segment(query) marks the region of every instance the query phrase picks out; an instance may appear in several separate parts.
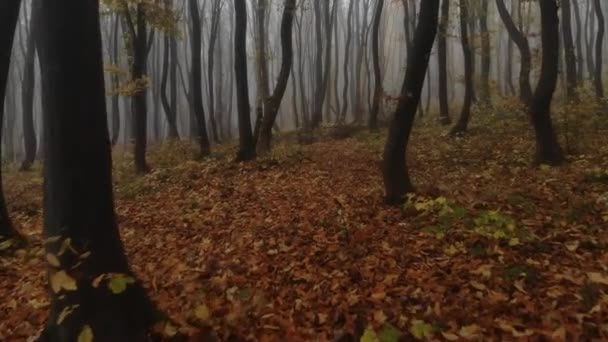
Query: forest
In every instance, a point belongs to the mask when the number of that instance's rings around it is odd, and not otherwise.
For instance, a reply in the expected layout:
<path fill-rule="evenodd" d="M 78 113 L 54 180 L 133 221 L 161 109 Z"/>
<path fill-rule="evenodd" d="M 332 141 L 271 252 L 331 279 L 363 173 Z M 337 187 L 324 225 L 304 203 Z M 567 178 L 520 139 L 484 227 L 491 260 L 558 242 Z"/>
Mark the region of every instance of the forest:
<path fill-rule="evenodd" d="M 326 341 L 344 342 L 451 341 L 608 341 L 608 100 L 605 95 L 608 37 L 605 33 L 608 2 L 595 0 L 0 0 L 0 341 L 82 342 L 205 341 Z"/>

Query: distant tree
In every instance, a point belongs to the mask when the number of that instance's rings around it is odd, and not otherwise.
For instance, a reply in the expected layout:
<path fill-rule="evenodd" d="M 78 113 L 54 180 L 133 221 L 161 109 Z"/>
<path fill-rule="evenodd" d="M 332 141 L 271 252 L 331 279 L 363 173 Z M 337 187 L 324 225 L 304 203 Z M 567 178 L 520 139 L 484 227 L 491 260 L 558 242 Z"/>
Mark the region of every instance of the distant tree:
<path fill-rule="evenodd" d="M 14 37 L 15 29 L 18 19 L 21 0 L 2 0 L 0 3 L 0 140 L 1 142 L 4 119 L 4 102 L 9 72 L 10 62 Z M 18 235 L 9 216 L 6 204 L 2 182 L 2 172 L 0 169 L 0 242 L 16 237 Z M 2 160 L 1 150 L 0 148 L 0 160 Z"/>
<path fill-rule="evenodd" d="M 107 125 L 99 16 L 99 2 L 95 0 L 65 0 L 61 1 L 42 1 L 41 37 L 40 56 L 42 68 L 42 86 L 45 99 L 44 170 L 44 228 L 47 257 L 49 261 L 49 290 L 51 305 L 46 327 L 40 338 L 42 342 L 73 341 L 143 341 L 154 320 L 154 309 L 143 288 L 135 279 L 128 264 L 120 238 L 113 205 L 111 148 Z"/>
<path fill-rule="evenodd" d="M 236 160 L 239 161 L 246 161 L 256 159 L 256 148 L 251 126 L 247 70 L 247 55 L 246 46 L 247 24 L 247 6 L 245 0 L 234 0 L 235 18 L 235 58 L 234 63 L 236 83 L 238 115 L 239 135 L 240 142 Z"/>
<path fill-rule="evenodd" d="M 170 139 L 179 139 L 179 134 L 177 126 L 176 90 L 176 70 L 178 61 L 177 60 L 177 50 L 175 33 L 169 32 L 165 32 L 163 43 L 163 56 L 161 82 L 160 96 L 162 105 L 165 112 L 168 125 L 168 135 Z M 173 5 L 171 0 L 165 0 L 165 5 L 167 9 L 172 10 Z M 169 95 L 168 90 L 169 84 L 171 88 Z"/>
<path fill-rule="evenodd" d="M 479 21 L 481 45 L 481 58 L 480 89 L 480 101 L 485 104 L 491 104 L 490 78 L 491 66 L 491 34 L 488 27 L 488 17 L 489 13 L 488 9 L 490 0 L 480 0 L 479 13 Z"/>
<path fill-rule="evenodd" d="M 439 78 L 438 82 L 440 110 L 440 121 L 442 125 L 447 125 L 451 123 L 451 120 L 449 110 L 448 91 L 447 86 L 448 81 L 447 60 L 447 38 L 449 22 L 449 18 L 450 0 L 443 0 L 442 3 L 439 23 L 438 44 L 437 42 L 438 52 L 438 70 Z"/>
<path fill-rule="evenodd" d="M 224 0 L 213 0 L 211 10 L 211 23 L 208 49 L 207 66 L 209 101 L 209 118 L 212 137 L 214 141 L 219 142 L 220 140 L 218 130 L 218 126 L 216 122 L 216 112 L 217 108 L 215 101 L 215 81 L 214 77 L 216 45 L 219 35 L 221 14 L 222 8 L 224 4 Z"/>
<path fill-rule="evenodd" d="M 568 99 L 572 101 L 576 100 L 577 74 L 576 55 L 574 43 L 572 35 L 571 15 L 571 0 L 561 0 L 562 16 L 562 31 L 564 47 L 566 74 L 567 79 L 566 84 L 567 95 Z"/>
<path fill-rule="evenodd" d="M 346 34 L 344 65 L 344 79 L 342 96 L 343 104 L 342 108 L 340 109 L 340 113 L 337 119 L 337 123 L 341 124 L 345 122 L 349 103 L 348 96 L 349 87 L 350 83 L 349 77 L 349 73 L 348 69 L 350 64 L 351 47 L 352 39 L 352 29 L 353 13 L 354 9 L 355 1 L 349 1 L 347 16 Z"/>
<path fill-rule="evenodd" d="M 452 135 L 464 134 L 467 130 L 470 119 L 471 109 L 474 94 L 473 67 L 473 54 L 470 43 L 467 23 L 468 13 L 468 0 L 460 0 L 460 28 L 462 49 L 463 49 L 464 62 L 465 92 L 463 105 L 459 120 L 449 133 Z"/>
<path fill-rule="evenodd" d="M 407 61 L 406 73 L 399 99 L 390 127 L 383 155 L 383 176 L 385 188 L 385 201 L 389 204 L 401 203 L 407 193 L 414 191 L 414 188 L 409 177 L 406 160 L 406 151 L 410 135 L 419 103 L 421 93 L 429 62 L 431 52 L 437 31 L 439 6 L 439 0 L 424 0 L 421 4 L 418 23 L 415 34 L 411 52 Z"/>
<path fill-rule="evenodd" d="M 559 27 L 558 6 L 556 0 L 539 1 L 541 13 L 542 41 L 542 67 L 538 85 L 531 103 L 530 110 L 530 116 L 536 136 L 536 149 L 535 164 L 541 164 L 558 165 L 564 162 L 564 158 L 563 153 L 554 130 L 551 118 L 551 103 L 556 86 L 558 77 L 559 52 Z"/>
<path fill-rule="evenodd" d="M 191 73 L 192 81 L 191 85 L 192 89 L 191 91 L 193 103 L 194 116 L 196 119 L 197 134 L 200 151 L 200 157 L 206 157 L 211 153 L 210 148 L 210 144 L 207 131 L 202 95 L 202 62 L 201 58 L 202 38 L 201 23 L 199 9 L 198 0 L 188 0 L 191 19 L 191 47 L 192 69 Z"/>
<path fill-rule="evenodd" d="M 515 24 L 505 5 L 504 0 L 496 0 L 498 12 L 509 34 L 510 38 L 517 46 L 520 52 L 521 59 L 521 63 L 519 81 L 520 100 L 524 105 L 529 106 L 532 100 L 532 90 L 530 82 L 530 76 L 532 65 L 532 57 L 531 52 L 527 38 Z"/>
<path fill-rule="evenodd" d="M 382 17 L 382 13 L 384 8 L 384 0 L 377 0 L 372 29 L 372 49 L 375 83 L 375 88 L 373 96 L 373 103 L 370 115 L 369 126 L 370 129 L 375 130 L 378 128 L 378 115 L 380 108 L 380 103 L 384 92 L 383 89 L 383 80 L 380 62 L 379 43 L 379 37 L 380 25 Z"/>
<path fill-rule="evenodd" d="M 22 121 L 24 149 L 25 155 L 19 170 L 23 171 L 29 171 L 36 158 L 37 140 L 34 124 L 34 105 L 35 101 L 34 94 L 36 79 L 35 69 L 37 37 L 40 18 L 40 4 L 41 0 L 33 0 L 31 10 L 29 25 L 29 32 L 26 44 L 26 52 L 24 60 L 24 67 L 22 87 Z"/>
<path fill-rule="evenodd" d="M 258 154 L 262 155 L 268 153 L 271 147 L 272 132 L 272 128 L 275 122 L 282 99 L 286 89 L 293 63 L 292 31 L 296 7 L 296 0 L 285 0 L 281 26 L 281 33 L 282 62 L 277 83 L 272 95 L 264 101 L 264 111 L 263 120 L 257 145 Z"/>

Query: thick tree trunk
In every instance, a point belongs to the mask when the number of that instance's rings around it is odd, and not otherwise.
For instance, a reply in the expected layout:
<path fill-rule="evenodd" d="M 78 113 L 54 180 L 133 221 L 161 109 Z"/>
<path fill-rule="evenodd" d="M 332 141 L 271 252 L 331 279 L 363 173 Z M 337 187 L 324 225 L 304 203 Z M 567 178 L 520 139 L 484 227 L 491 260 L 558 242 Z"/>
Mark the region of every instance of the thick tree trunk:
<path fill-rule="evenodd" d="M 1 0 L 0 5 L 0 96 L 0 132 L 0 142 L 2 135 L 4 119 L 4 102 L 9 72 L 10 62 L 15 29 L 18 20 L 20 4 L 21 0 Z M 8 214 L 4 193 L 2 179 L 2 173 L 0 168 L 0 241 L 18 236 L 16 231 Z M 0 150 L 0 160 L 2 160 L 1 149 Z"/>
<path fill-rule="evenodd" d="M 596 93 L 596 97 L 601 101 L 603 101 L 604 93 L 603 79 L 602 75 L 603 69 L 603 45 L 605 30 L 605 21 L 601 5 L 600 0 L 593 0 L 597 22 L 598 27 L 597 31 L 595 47 L 595 59 L 594 80 L 594 84 Z"/>
<path fill-rule="evenodd" d="M 247 8 L 245 0 L 234 0 L 235 16 L 235 59 L 234 63 L 237 95 L 238 118 L 239 130 L 239 148 L 236 159 L 238 161 L 246 161 L 256 159 L 256 149 L 255 142 L 251 127 L 249 95 L 248 86 L 247 63 L 246 38 L 247 34 Z"/>
<path fill-rule="evenodd" d="M 424 0 L 421 4 L 419 19 L 410 56 L 407 62 L 406 74 L 400 97 L 389 131 L 383 155 L 383 176 L 385 188 L 385 199 L 388 204 L 397 204 L 402 202 L 406 194 L 413 191 L 414 189 L 409 177 L 406 161 L 406 151 L 417 108 L 419 104 L 421 92 L 426 74 L 432 49 L 437 31 L 439 0 Z"/>
<path fill-rule="evenodd" d="M 530 76 L 532 64 L 531 63 L 532 57 L 531 52 L 527 38 L 518 28 L 513 21 L 505 5 L 504 0 L 496 0 L 496 3 L 499 14 L 509 34 L 510 38 L 517 46 L 520 52 L 521 60 L 521 64 L 519 80 L 520 99 L 524 105 L 529 106 L 532 99 L 532 89 L 530 83 Z"/>
<path fill-rule="evenodd" d="M 572 34 L 571 15 L 571 0 L 562 0 L 561 4 L 562 12 L 562 31 L 564 47 L 566 74 L 566 82 L 567 96 L 570 101 L 576 101 L 577 74 L 577 70 L 575 50 Z"/>
<path fill-rule="evenodd" d="M 465 93 L 463 106 L 459 120 L 449 133 L 452 135 L 457 135 L 466 133 L 470 119 L 471 108 L 473 100 L 474 85 L 473 82 L 473 62 L 472 55 L 473 55 L 470 44 L 467 21 L 468 13 L 468 0 L 460 0 L 460 25 L 461 41 L 464 59 Z"/>
<path fill-rule="evenodd" d="M 202 39 L 201 25 L 198 2 L 197 0 L 189 0 L 189 5 L 190 13 L 192 20 L 191 48 L 192 60 L 192 95 L 194 116 L 196 120 L 197 134 L 199 145 L 201 158 L 210 155 L 210 145 L 207 130 L 202 95 L 202 63 L 201 59 Z"/>
<path fill-rule="evenodd" d="M 551 103 L 558 79 L 559 45 L 559 27 L 558 6 L 556 0 L 545 0 L 539 2 L 541 11 L 542 41 L 543 54 L 542 59 L 542 65 L 540 77 L 530 108 L 530 116 L 536 135 L 536 150 L 535 163 L 555 165 L 561 164 L 564 160 L 563 154 L 555 133 L 552 123 L 550 111 Z"/>
<path fill-rule="evenodd" d="M 438 66 L 439 82 L 438 86 L 439 90 L 440 118 L 440 123 L 443 125 L 449 125 L 451 121 L 449 110 L 448 93 L 447 85 L 448 81 L 447 74 L 447 31 L 449 24 L 449 18 L 450 0 L 442 0 L 441 13 L 439 24 L 438 43 L 437 45 L 438 49 Z"/>
<path fill-rule="evenodd" d="M 379 30 L 382 17 L 382 13 L 384 8 L 384 0 L 378 0 L 377 3 L 373 21 L 372 36 L 372 45 L 373 63 L 375 82 L 375 88 L 373 96 L 373 102 L 369 122 L 369 128 L 375 131 L 378 127 L 378 115 L 380 108 L 380 102 L 384 92 L 383 89 L 383 80 L 380 62 L 379 41 Z"/>
<path fill-rule="evenodd" d="M 43 1 L 43 18 L 41 24 L 41 54 L 43 95 L 45 99 L 44 160 L 44 233 L 48 239 L 45 251 L 59 261 L 49 265 L 49 289 L 51 304 L 48 321 L 40 340 L 46 342 L 77 341 L 84 330 L 89 330 L 95 341 L 143 341 L 154 319 L 154 310 L 142 287 L 135 279 L 129 267 L 120 238 L 113 206 L 111 148 L 107 127 L 98 0 L 66 0 L 62 1 Z M 117 277 L 128 280 L 123 292 L 113 294 L 108 283 Z M 73 310 L 59 325 L 58 318 L 69 309 Z M 62 253 L 58 252 L 64 244 L 70 247 Z"/>
<path fill-rule="evenodd" d="M 262 155 L 270 153 L 272 133 L 272 128 L 275 123 L 278 111 L 286 89 L 293 63 L 292 29 L 296 6 L 296 0 L 285 0 L 284 8 L 281 26 L 281 34 L 282 62 L 277 84 L 271 96 L 265 100 L 263 121 L 257 146 L 258 154 Z"/>

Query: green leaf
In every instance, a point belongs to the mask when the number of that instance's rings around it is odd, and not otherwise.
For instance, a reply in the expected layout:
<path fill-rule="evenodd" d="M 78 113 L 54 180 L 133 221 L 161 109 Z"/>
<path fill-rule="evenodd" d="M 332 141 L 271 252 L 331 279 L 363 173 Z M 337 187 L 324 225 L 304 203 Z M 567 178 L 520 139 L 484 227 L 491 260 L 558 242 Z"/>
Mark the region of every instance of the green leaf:
<path fill-rule="evenodd" d="M 421 320 L 413 320 L 410 329 L 411 334 L 418 339 L 426 339 L 431 338 L 434 334 L 434 330 L 433 326 Z"/>
<path fill-rule="evenodd" d="M 108 283 L 108 287 L 113 294 L 120 294 L 124 292 L 129 284 L 135 283 L 135 279 L 133 277 L 123 274 L 112 274 Z"/>
<path fill-rule="evenodd" d="M 361 336 L 360 341 L 361 342 L 378 342 L 380 341 L 375 331 L 371 327 L 367 327 L 369 328 L 366 328 L 363 335 Z"/>
<path fill-rule="evenodd" d="M 398 342 L 402 334 L 399 330 L 390 324 L 385 324 L 380 332 L 379 337 L 380 342 Z"/>
<path fill-rule="evenodd" d="M 94 336 L 91 327 L 88 325 L 84 325 L 78 337 L 78 342 L 93 342 Z"/>

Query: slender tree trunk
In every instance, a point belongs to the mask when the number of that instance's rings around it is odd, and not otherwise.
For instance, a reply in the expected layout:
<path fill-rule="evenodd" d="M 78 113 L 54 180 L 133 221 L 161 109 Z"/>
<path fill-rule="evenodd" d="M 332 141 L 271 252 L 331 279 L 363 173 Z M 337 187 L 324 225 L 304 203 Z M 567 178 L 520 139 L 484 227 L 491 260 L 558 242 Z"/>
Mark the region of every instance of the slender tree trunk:
<path fill-rule="evenodd" d="M 481 0 L 479 19 L 481 42 L 481 73 L 480 77 L 481 85 L 480 98 L 481 102 L 487 105 L 491 104 L 490 80 L 491 64 L 491 40 L 490 33 L 488 29 L 488 10 L 489 0 Z"/>
<path fill-rule="evenodd" d="M 37 140 L 34 124 L 34 104 L 35 100 L 34 95 L 36 81 L 35 66 L 38 29 L 40 17 L 40 5 L 41 0 L 33 0 L 29 26 L 29 33 L 26 45 L 26 52 L 24 60 L 24 68 L 22 88 L 22 108 L 23 114 L 22 118 L 23 130 L 24 148 L 25 156 L 20 167 L 20 171 L 29 171 L 36 158 Z"/>
<path fill-rule="evenodd" d="M 0 142 L 2 137 L 4 118 L 4 102 L 9 72 L 10 62 L 15 30 L 19 15 L 20 0 L 2 0 L 0 3 L 0 15 L 2 19 L 0 22 L 0 104 L 0 133 Z M 4 194 L 1 168 L 0 171 L 0 242 L 7 239 L 13 238 L 18 236 L 10 218 L 8 212 Z M 2 160 L 1 149 L 0 147 L 0 160 Z"/>
<path fill-rule="evenodd" d="M 234 0 L 235 16 L 235 36 L 234 40 L 235 46 L 235 71 L 237 95 L 238 118 L 239 128 L 239 149 L 236 159 L 238 161 L 246 161 L 256 159 L 256 146 L 253 134 L 251 129 L 250 108 L 248 86 L 247 63 L 246 38 L 247 32 L 247 8 L 245 0 Z"/>
<path fill-rule="evenodd" d="M 566 74 L 566 87 L 568 99 L 576 102 L 577 73 L 576 68 L 577 68 L 575 50 L 572 34 L 571 17 L 571 0 L 561 0 L 562 16 L 562 32 L 563 36 L 565 60 Z"/>
<path fill-rule="evenodd" d="M 557 165 L 564 162 L 564 157 L 553 127 L 551 117 L 551 104 L 554 92 L 556 88 L 558 78 L 559 46 L 559 27 L 558 6 L 556 0 L 545 0 L 539 2 L 541 11 L 542 43 L 543 52 L 541 74 L 530 109 L 530 116 L 536 135 L 536 151 L 535 164 L 544 164 Z"/>
<path fill-rule="evenodd" d="M 439 90 L 440 116 L 440 123 L 443 125 L 449 125 L 451 121 L 449 110 L 448 94 L 447 83 L 448 85 L 447 72 L 447 31 L 449 24 L 449 18 L 450 0 L 442 0 L 441 13 L 439 24 L 438 43 L 438 66 L 439 82 L 438 86 Z"/>
<path fill-rule="evenodd" d="M 574 12 L 576 24 L 576 39 L 577 71 L 577 82 L 582 85 L 584 78 L 584 52 L 582 43 L 582 30 L 580 10 L 578 1 L 574 0 L 570 7 L 574 9 Z"/>
<path fill-rule="evenodd" d="M 119 88 L 119 79 L 117 74 L 113 73 L 111 76 L 112 96 L 111 102 L 112 120 L 112 135 L 111 140 L 112 146 L 115 146 L 118 142 L 120 130 L 120 112 L 118 88 Z M 111 49 L 112 51 L 111 55 L 112 62 L 115 66 L 119 66 L 119 15 L 116 13 L 113 25 Z"/>
<path fill-rule="evenodd" d="M 529 106 L 532 99 L 532 89 L 530 83 L 531 64 L 532 57 L 531 52 L 527 38 L 518 28 L 513 21 L 505 5 L 504 0 L 496 0 L 496 3 L 499 14 L 509 34 L 510 38 L 517 46 L 520 52 L 521 60 L 520 74 L 519 79 L 520 99 L 524 105 Z"/>
<path fill-rule="evenodd" d="M 350 86 L 349 75 L 349 69 L 351 51 L 352 33 L 353 28 L 352 27 L 353 13 L 355 1 L 350 1 L 349 4 L 347 16 L 346 37 L 345 49 L 344 72 L 344 80 L 342 96 L 343 100 L 343 106 L 340 111 L 338 122 L 340 124 L 344 124 L 346 120 L 347 111 L 349 102 L 348 98 L 349 84 Z"/>
<path fill-rule="evenodd" d="M 135 165 L 135 170 L 137 174 L 143 174 L 148 173 L 150 169 L 146 161 L 147 137 L 147 89 L 141 89 L 137 90 L 133 97 L 134 125 L 135 145 L 134 149 Z M 132 82 L 141 83 L 146 74 L 147 64 L 147 31 L 144 10 L 142 4 L 138 4 L 136 12 L 136 25 L 133 43 L 133 54 L 134 56 L 132 64 Z"/>
<path fill-rule="evenodd" d="M 201 59 L 202 41 L 201 23 L 200 18 L 198 0 L 188 0 L 190 12 L 192 20 L 191 49 L 192 57 L 192 93 L 194 116 L 196 119 L 197 134 L 201 158 L 210 155 L 210 142 L 207 134 L 207 130 L 202 95 L 202 63 Z"/>
<path fill-rule="evenodd" d="M 277 83 L 272 95 L 264 101 L 264 113 L 262 126 L 257 147 L 258 154 L 263 155 L 269 153 L 271 148 L 272 128 L 275 122 L 282 99 L 286 89 L 293 61 L 292 31 L 295 9 L 296 11 L 296 0 L 285 0 L 284 8 L 281 27 L 282 62 Z"/>
<path fill-rule="evenodd" d="M 120 238 L 113 205 L 111 147 L 107 127 L 98 0 L 69 0 L 61 2 L 43 1 L 43 14 L 41 25 L 41 53 L 43 97 L 46 97 L 44 140 L 44 233 L 47 238 L 46 253 L 58 261 L 49 265 L 49 293 L 52 300 L 46 328 L 39 339 L 44 342 L 78 341 L 84 330 L 90 332 L 95 341 L 143 341 L 154 320 L 154 309 L 142 287 L 135 279 L 128 264 Z M 115 278 L 126 279 L 124 292 L 113 293 L 108 285 Z M 58 320 L 66 310 L 74 310 L 59 325 Z M 60 254 L 61 245 L 70 247 Z"/>
<path fill-rule="evenodd" d="M 473 80 L 473 65 L 472 54 L 469 37 L 467 21 L 468 15 L 468 0 L 460 0 L 460 23 L 461 41 L 464 58 L 465 93 L 463 106 L 459 120 L 449 133 L 452 135 L 464 134 L 467 130 L 470 118 L 471 108 L 473 100 L 473 93 L 474 89 Z"/>
<path fill-rule="evenodd" d="M 214 0 L 212 7 L 211 30 L 209 39 L 207 72 L 208 76 L 209 110 L 209 118 L 211 127 L 212 137 L 214 141 L 219 142 L 219 137 L 216 120 L 215 91 L 214 92 L 215 82 L 214 78 L 215 48 L 220 24 L 222 0 Z"/>
<path fill-rule="evenodd" d="M 397 204 L 402 202 L 406 194 L 415 191 L 409 177 L 406 161 L 406 151 L 409 139 L 426 74 L 432 49 L 437 31 L 439 4 L 439 0 L 424 0 L 421 4 L 419 19 L 410 56 L 407 62 L 406 74 L 399 100 L 389 131 L 383 155 L 383 176 L 385 188 L 385 201 L 389 204 Z"/>
<path fill-rule="evenodd" d="M 369 128 L 372 130 L 377 130 L 378 126 L 378 115 L 380 108 L 380 104 L 381 98 L 384 92 L 383 89 L 382 73 L 380 64 L 379 41 L 379 31 L 384 5 L 384 0 L 378 0 L 376 6 L 373 22 L 372 35 L 372 46 L 373 62 L 375 81 L 375 88 L 373 96 L 373 103 L 370 115 L 369 124 Z"/>
<path fill-rule="evenodd" d="M 595 13 L 597 18 L 597 23 L 598 27 L 597 31 L 595 49 L 595 58 L 594 81 L 596 96 L 599 100 L 603 100 L 604 95 L 603 76 L 602 78 L 603 68 L 603 45 L 605 30 L 605 21 L 604 16 L 601 5 L 600 0 L 593 0 L 593 4 L 595 9 Z"/>

